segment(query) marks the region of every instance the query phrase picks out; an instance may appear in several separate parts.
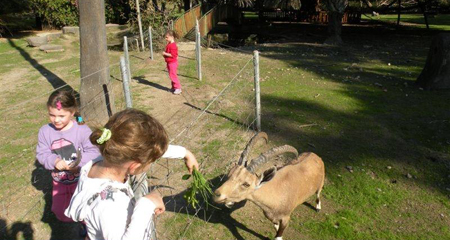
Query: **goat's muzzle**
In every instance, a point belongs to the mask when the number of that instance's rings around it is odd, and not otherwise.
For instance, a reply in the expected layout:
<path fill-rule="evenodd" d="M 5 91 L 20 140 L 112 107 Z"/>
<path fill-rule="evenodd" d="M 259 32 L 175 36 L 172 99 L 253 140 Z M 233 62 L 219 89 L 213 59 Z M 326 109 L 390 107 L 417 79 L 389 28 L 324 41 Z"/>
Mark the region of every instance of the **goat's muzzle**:
<path fill-rule="evenodd" d="M 220 193 L 220 192 L 216 190 L 214 193 L 213 199 L 214 201 L 215 202 L 219 204 L 224 204 L 226 207 L 231 208 L 234 204 L 236 202 L 227 202 L 227 200 L 226 196 L 225 196 L 221 194 Z"/>

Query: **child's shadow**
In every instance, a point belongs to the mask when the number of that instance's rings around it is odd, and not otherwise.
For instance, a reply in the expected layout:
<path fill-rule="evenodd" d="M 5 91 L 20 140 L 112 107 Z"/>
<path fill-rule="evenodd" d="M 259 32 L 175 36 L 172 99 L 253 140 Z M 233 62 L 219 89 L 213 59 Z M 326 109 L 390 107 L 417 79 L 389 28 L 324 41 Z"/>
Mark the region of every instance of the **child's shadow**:
<path fill-rule="evenodd" d="M 245 206 L 246 201 L 244 201 L 237 203 L 231 208 L 227 208 L 223 206 L 214 205 L 214 207 L 210 206 L 206 209 L 202 207 L 199 211 L 196 210 L 189 206 L 186 206 L 187 203 L 183 197 L 186 191 L 184 191 L 178 194 L 164 197 L 163 200 L 166 207 L 166 211 L 177 213 L 184 213 L 188 212 L 192 213 L 196 213 L 194 216 L 209 223 L 220 224 L 226 226 L 236 239 L 242 240 L 246 238 L 240 235 L 238 229 L 241 229 L 251 234 L 260 239 L 266 240 L 268 238 L 250 229 L 245 225 L 235 220 L 231 215 L 232 212 Z M 210 180 L 213 186 L 219 186 L 223 181 L 223 175 L 222 175 Z M 210 200 L 210 204 L 214 204 L 212 200 Z"/>
<path fill-rule="evenodd" d="M 79 223 L 65 223 L 58 220 L 51 210 L 52 202 L 52 179 L 50 171 L 45 169 L 36 159 L 35 164 L 35 168 L 32 172 L 31 181 L 32 185 L 38 190 L 42 191 L 44 196 L 45 204 L 41 221 L 48 224 L 51 229 L 51 240 L 64 239 L 84 239 L 79 236 Z"/>
<path fill-rule="evenodd" d="M 170 91 L 170 89 L 161 85 L 157 83 L 151 82 L 147 80 L 142 76 L 138 76 L 133 78 L 134 79 L 138 81 L 138 83 L 150 86 L 155 88 L 158 89 L 166 91 Z"/>

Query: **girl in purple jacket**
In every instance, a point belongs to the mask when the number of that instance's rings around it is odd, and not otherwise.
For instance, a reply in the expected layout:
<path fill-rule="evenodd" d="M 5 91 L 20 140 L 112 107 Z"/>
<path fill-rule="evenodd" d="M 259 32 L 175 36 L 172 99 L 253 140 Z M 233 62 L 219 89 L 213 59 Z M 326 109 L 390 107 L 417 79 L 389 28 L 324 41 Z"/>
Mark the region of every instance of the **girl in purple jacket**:
<path fill-rule="evenodd" d="M 47 102 L 48 111 L 50 123 L 41 127 L 38 134 L 38 142 L 36 150 L 36 159 L 48 170 L 50 170 L 53 179 L 52 202 L 52 211 L 60 221 L 67 222 L 74 222 L 63 214 L 70 203 L 71 198 L 77 186 L 80 168 L 89 161 L 100 155 L 98 148 L 92 145 L 89 139 L 91 132 L 90 128 L 86 125 L 82 125 L 82 118 L 77 116 L 78 122 L 73 119 L 78 111 L 77 102 L 72 91 L 62 90 L 56 90 L 50 96 Z"/>

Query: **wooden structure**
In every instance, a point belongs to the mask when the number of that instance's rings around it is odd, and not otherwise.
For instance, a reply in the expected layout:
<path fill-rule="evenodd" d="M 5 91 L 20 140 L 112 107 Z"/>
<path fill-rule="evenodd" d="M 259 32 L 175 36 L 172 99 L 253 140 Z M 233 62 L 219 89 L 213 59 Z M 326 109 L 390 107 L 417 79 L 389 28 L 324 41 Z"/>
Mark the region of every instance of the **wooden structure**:
<path fill-rule="evenodd" d="M 269 21 L 279 21 L 300 22 L 323 23 L 328 23 L 328 16 L 326 11 L 312 12 L 305 12 L 300 10 L 296 11 L 266 9 L 259 11 L 259 19 Z M 359 23 L 361 19 L 361 12 L 346 12 L 343 17 L 342 23 Z"/>

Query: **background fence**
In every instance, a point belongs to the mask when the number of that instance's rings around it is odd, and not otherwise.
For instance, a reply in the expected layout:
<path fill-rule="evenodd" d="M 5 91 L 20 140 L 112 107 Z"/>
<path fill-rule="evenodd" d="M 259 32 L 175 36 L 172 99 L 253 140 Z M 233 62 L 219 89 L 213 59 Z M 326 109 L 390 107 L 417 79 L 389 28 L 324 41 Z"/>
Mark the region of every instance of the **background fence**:
<path fill-rule="evenodd" d="M 77 229 L 70 229 L 64 224 L 57 221 L 50 209 L 51 199 L 51 178 L 48 170 L 44 169 L 35 159 L 35 150 L 37 142 L 37 132 L 40 127 L 48 122 L 47 111 L 45 104 L 52 90 L 30 96 L 30 92 L 18 92 L 24 96 L 15 102 L 2 102 L 4 107 L 0 108 L 0 118 L 3 123 L 0 128 L 0 180 L 2 187 L 0 194 L 1 212 L 0 235 L 6 239 L 15 234 L 15 231 L 23 232 L 23 236 L 32 236 L 36 239 L 47 239 L 51 230 L 57 228 L 64 229 L 66 236 L 77 235 Z M 185 123 L 178 131 L 171 134 L 171 143 L 184 146 L 194 152 L 200 162 L 202 171 L 207 178 L 211 178 L 213 184 L 218 184 L 223 177 L 224 172 L 230 163 L 234 162 L 246 143 L 253 134 L 256 120 L 253 56 L 249 54 L 240 54 L 232 63 L 223 63 L 233 65 L 231 77 L 221 83 L 222 87 L 218 94 L 207 99 L 195 99 L 191 105 L 192 113 L 179 121 Z M 197 209 L 189 208 L 182 196 L 190 181 L 180 181 L 185 170 L 171 160 L 160 160 L 152 166 L 150 173 L 150 185 L 162 192 L 168 212 L 156 220 L 159 239 L 180 239 L 200 237 L 201 233 L 195 230 L 204 221 L 215 221 L 217 209 L 206 209 L 204 205 Z M 118 62 L 109 65 L 111 79 L 108 85 L 117 111 L 127 108 L 122 83 L 126 80 Z M 138 61 L 146 62 L 151 53 L 133 46 L 138 36 L 128 37 L 127 48 L 135 51 L 130 52 L 128 73 L 140 72 Z M 155 43 L 162 39 L 162 33 L 156 32 L 152 35 Z M 77 88 L 64 83 L 58 88 Z M 96 111 L 88 105 L 82 110 Z M 149 34 L 147 30 L 145 42 L 149 42 Z M 97 97 L 104 97 L 103 93 L 98 93 Z M 162 49 L 154 46 L 155 51 Z M 78 83 L 83 79 L 77 79 Z"/>

